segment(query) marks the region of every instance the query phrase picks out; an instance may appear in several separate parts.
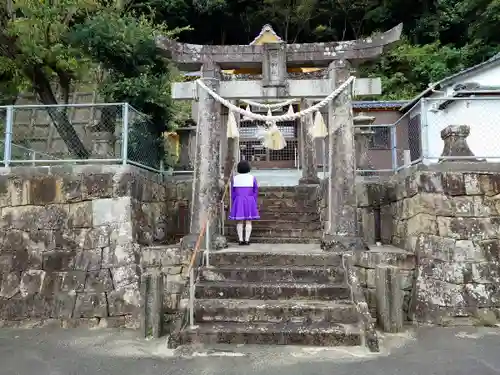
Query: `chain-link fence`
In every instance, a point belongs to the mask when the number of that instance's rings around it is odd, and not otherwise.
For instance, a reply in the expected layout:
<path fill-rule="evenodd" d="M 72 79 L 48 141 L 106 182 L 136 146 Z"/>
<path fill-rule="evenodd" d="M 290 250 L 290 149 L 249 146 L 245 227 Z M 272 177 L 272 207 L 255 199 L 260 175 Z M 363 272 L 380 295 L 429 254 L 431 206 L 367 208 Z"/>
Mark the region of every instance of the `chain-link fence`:
<path fill-rule="evenodd" d="M 466 141 L 475 158 L 492 162 L 498 162 L 500 158 L 500 97 L 485 97 L 478 96 L 476 97 L 435 98 L 427 98 L 423 100 L 422 109 L 423 116 L 422 120 L 423 150 L 424 158 L 430 163 L 448 159 L 458 160 L 471 158 L 467 155 L 457 156 L 442 156 L 444 145 L 441 132 L 450 125 L 466 125 L 470 127 L 470 134 L 460 134 L 457 142 Z M 454 143 L 458 144 L 454 139 Z"/>
<path fill-rule="evenodd" d="M 0 143 L 3 164 L 7 166 L 12 165 L 46 165 L 76 163 L 106 163 L 110 164 L 123 163 L 133 164 L 155 171 L 160 171 L 164 154 L 162 136 L 153 134 L 154 126 L 148 117 L 126 104 L 105 104 L 77 104 L 46 106 L 42 105 L 20 105 L 0 107 L 0 132 L 5 135 Z"/>
<path fill-rule="evenodd" d="M 164 152 L 164 141 L 163 137 L 152 133 L 153 124 L 148 116 L 130 107 L 128 113 L 128 122 L 127 143 L 127 162 L 147 169 L 160 170 L 161 168 Z"/>

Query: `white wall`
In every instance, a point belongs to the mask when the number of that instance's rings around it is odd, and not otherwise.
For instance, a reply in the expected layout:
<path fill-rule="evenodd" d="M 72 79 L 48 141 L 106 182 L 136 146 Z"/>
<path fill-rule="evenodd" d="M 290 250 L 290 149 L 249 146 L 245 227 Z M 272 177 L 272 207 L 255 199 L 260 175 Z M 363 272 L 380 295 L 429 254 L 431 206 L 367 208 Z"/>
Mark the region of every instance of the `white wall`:
<path fill-rule="evenodd" d="M 469 146 L 474 154 L 479 157 L 489 158 L 496 156 L 500 157 L 500 96 L 487 98 L 483 97 L 469 98 L 449 98 L 453 93 L 453 87 L 459 83 L 474 82 L 484 86 L 500 86 L 500 63 L 495 66 L 488 67 L 483 70 L 462 76 L 449 83 L 438 92 L 430 96 L 425 102 L 424 113 L 421 118 L 423 129 L 423 154 L 429 158 L 424 163 L 435 163 L 443 151 L 443 143 L 440 132 L 449 125 L 470 125 L 470 134 L 467 139 Z M 434 111 L 430 110 L 434 105 L 438 105 L 447 99 L 453 101 L 444 110 Z M 427 124 L 427 131 L 424 125 Z"/>
<path fill-rule="evenodd" d="M 456 99 L 445 109 L 437 112 L 426 110 L 426 119 L 423 119 L 423 123 L 428 124 L 426 132 L 424 125 L 423 134 L 424 154 L 430 158 L 439 158 L 443 149 L 443 143 L 440 133 L 443 129 L 449 125 L 470 125 L 470 134 L 467 140 L 469 147 L 476 156 L 486 158 L 495 156 L 500 157 L 500 97 L 486 98 L 472 98 Z M 442 103 L 443 99 L 427 101 L 427 104 Z"/>

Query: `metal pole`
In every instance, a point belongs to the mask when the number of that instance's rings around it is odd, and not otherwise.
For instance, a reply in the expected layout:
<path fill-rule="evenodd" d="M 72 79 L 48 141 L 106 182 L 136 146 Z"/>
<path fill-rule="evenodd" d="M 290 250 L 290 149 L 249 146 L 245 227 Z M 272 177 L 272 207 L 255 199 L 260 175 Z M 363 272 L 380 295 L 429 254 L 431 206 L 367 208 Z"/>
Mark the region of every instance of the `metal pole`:
<path fill-rule="evenodd" d="M 193 329 L 194 327 L 194 270 L 195 269 L 191 268 L 189 276 L 190 283 L 189 292 L 189 320 L 190 328 Z"/>
<path fill-rule="evenodd" d="M 394 172 L 396 171 L 397 167 L 397 132 L 396 125 L 392 125 L 390 129 L 391 129 L 391 133 L 392 153 L 392 168 Z"/>
<path fill-rule="evenodd" d="M 209 261 L 210 251 L 210 242 L 211 244 L 210 235 L 210 221 L 207 221 L 207 223 L 205 235 L 205 263 L 206 267 L 209 267 L 210 263 Z"/>
<path fill-rule="evenodd" d="M 221 203 L 221 233 L 224 237 L 225 233 L 225 216 L 226 214 L 225 209 L 225 205 L 223 200 Z"/>
<path fill-rule="evenodd" d="M 122 160 L 122 164 L 125 165 L 127 164 L 128 152 L 128 143 L 129 121 L 129 105 L 128 103 L 124 103 L 122 109 Z"/>
<path fill-rule="evenodd" d="M 4 166 L 7 167 L 10 165 L 12 148 L 12 143 L 13 121 L 13 116 L 14 106 L 7 106 L 6 119 L 5 137 L 4 154 Z"/>
<path fill-rule="evenodd" d="M 404 163 L 403 163 L 405 167 L 409 167 L 411 164 L 412 163 L 411 158 L 411 151 L 409 150 L 404 150 L 403 153 L 404 151 L 403 157 Z"/>
<path fill-rule="evenodd" d="M 334 116 L 329 116 L 328 127 L 328 135 L 329 133 L 328 140 L 328 205 L 327 203 L 328 211 L 328 233 L 332 234 L 332 209 L 331 207 L 333 198 L 332 189 L 332 173 L 334 165 L 333 154 L 334 141 L 333 126 Z"/>
<path fill-rule="evenodd" d="M 428 151 L 427 138 L 428 133 L 427 122 L 427 115 L 425 111 L 425 98 L 422 98 L 420 104 L 420 129 L 420 144 L 419 146 L 421 150 L 420 155 L 422 159 L 423 164 L 425 160 L 429 155 L 427 155 Z"/>

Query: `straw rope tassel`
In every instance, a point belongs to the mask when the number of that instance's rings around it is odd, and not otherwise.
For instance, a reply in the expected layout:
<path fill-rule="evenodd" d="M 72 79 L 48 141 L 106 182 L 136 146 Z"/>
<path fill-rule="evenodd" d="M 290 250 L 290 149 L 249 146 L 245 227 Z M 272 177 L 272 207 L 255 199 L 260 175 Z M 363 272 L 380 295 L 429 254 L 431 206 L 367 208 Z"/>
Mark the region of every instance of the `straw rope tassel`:
<path fill-rule="evenodd" d="M 328 135 L 328 131 L 326 126 L 322 115 L 320 111 L 316 111 L 312 128 L 310 128 L 310 133 L 313 138 L 324 138 Z"/>
<path fill-rule="evenodd" d="M 244 115 L 242 121 L 253 121 L 253 119 L 248 116 Z M 251 108 L 250 105 L 247 105 L 245 109 L 247 112 L 251 112 Z"/>
<path fill-rule="evenodd" d="M 263 135 L 262 145 L 266 148 L 273 150 L 280 150 L 286 147 L 286 140 L 274 121 L 265 131 Z"/>
<path fill-rule="evenodd" d="M 227 128 L 227 138 L 239 138 L 239 132 L 235 115 L 233 111 L 229 111 L 228 115 Z"/>

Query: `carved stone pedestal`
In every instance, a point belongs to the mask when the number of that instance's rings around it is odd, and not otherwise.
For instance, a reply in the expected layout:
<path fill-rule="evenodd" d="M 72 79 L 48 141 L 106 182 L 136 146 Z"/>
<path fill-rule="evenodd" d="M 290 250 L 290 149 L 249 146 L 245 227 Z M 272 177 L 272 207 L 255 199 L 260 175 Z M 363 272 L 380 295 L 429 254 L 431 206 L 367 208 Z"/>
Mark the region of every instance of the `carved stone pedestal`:
<path fill-rule="evenodd" d="M 439 161 L 440 163 L 447 162 L 481 162 L 482 160 L 475 158 L 473 153 L 468 146 L 466 138 L 470 135 L 470 127 L 467 125 L 450 125 L 441 131 L 441 137 L 444 142 L 442 157 Z M 454 156 L 459 158 L 453 159 Z"/>

